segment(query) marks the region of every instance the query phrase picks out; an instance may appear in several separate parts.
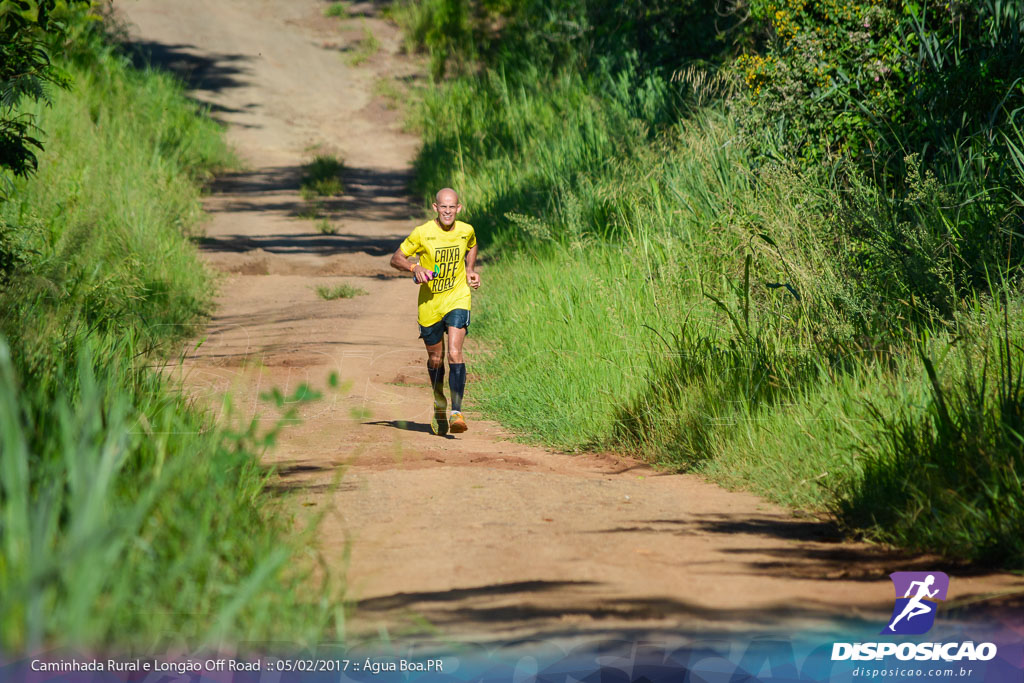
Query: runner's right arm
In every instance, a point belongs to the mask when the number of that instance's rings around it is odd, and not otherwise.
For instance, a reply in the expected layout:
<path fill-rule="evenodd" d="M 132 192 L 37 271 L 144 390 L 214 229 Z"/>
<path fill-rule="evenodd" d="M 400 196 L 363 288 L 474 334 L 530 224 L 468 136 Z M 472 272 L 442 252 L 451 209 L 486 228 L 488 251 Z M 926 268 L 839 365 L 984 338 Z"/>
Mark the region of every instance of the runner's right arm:
<path fill-rule="evenodd" d="M 391 259 L 390 264 L 393 268 L 404 271 L 408 271 L 413 273 L 418 283 L 426 282 L 425 278 L 421 273 L 425 274 L 426 270 L 415 261 L 413 261 L 403 253 L 400 246 L 393 255 Z M 417 273 L 417 267 L 421 272 Z"/>

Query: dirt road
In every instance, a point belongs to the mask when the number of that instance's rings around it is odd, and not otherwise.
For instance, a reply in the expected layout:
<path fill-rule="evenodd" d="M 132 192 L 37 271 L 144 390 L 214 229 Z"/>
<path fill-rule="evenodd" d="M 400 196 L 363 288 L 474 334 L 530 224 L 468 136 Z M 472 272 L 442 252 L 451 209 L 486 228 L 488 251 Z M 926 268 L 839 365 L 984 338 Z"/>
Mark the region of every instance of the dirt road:
<path fill-rule="evenodd" d="M 425 356 L 415 328 L 415 288 L 410 279 L 388 269 L 388 256 L 424 212 L 406 190 L 418 139 L 401 131 L 399 116 L 379 95 L 379 78 L 415 79 L 417 67 L 398 54 L 398 31 L 376 17 L 371 3 L 351 5 L 348 20 L 324 17 L 325 2 L 314 0 L 122 0 L 117 3 L 135 38 L 159 63 L 184 75 L 195 98 L 210 105 L 249 170 L 220 178 L 205 205 L 211 216 L 200 250 L 212 266 L 224 273 L 216 310 L 202 344 L 190 351 L 185 366 L 190 390 L 212 399 L 229 390 L 241 417 L 266 409 L 256 397 L 272 386 L 291 394 L 303 381 L 325 392 L 325 399 L 300 407 L 302 422 L 286 430 L 273 458 L 281 470 L 277 486 L 297 491 L 286 499 L 300 519 L 311 510 L 327 511 L 319 532 L 321 554 L 332 573 L 347 575 L 347 595 L 358 603 L 348 628 L 354 633 L 427 631 L 489 638 L 616 629 L 798 629 L 859 617 L 882 624 L 892 606 L 891 570 L 936 567 L 926 558 L 901 559 L 864 545 L 837 542 L 829 525 L 794 516 L 749 494 L 724 491 L 693 476 L 666 475 L 612 456 L 560 454 L 512 443 L 500 427 L 468 413 L 471 431 L 455 439 L 430 435 Z M 301 168 L 318 150 L 336 153 L 345 161 L 345 194 L 324 202 L 317 220 L 301 217 L 312 209 L 299 195 Z M 954 575 L 950 599 L 958 600 L 1021 586 L 1013 576 Z M 368 293 L 351 299 L 321 300 L 314 287 L 350 282 Z M 358 67 L 352 64 L 366 47 L 367 32 L 376 36 L 381 48 Z M 325 389 L 332 371 L 348 385 L 343 393 Z M 316 226 L 325 219 L 338 234 L 322 234 Z M 473 336 L 467 353 L 472 392 Z M 343 467 L 340 486 L 331 486 Z"/>

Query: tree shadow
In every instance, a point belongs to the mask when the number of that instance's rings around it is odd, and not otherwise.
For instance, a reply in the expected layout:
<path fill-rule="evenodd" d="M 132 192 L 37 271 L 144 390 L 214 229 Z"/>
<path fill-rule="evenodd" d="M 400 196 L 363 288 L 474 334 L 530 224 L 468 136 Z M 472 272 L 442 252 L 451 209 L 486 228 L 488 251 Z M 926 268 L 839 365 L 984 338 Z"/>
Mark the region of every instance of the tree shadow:
<path fill-rule="evenodd" d="M 277 212 L 289 217 L 310 219 L 310 232 L 305 234 L 284 233 L 253 235 L 239 233 L 202 237 L 196 240 L 201 250 L 210 253 L 242 253 L 259 249 L 274 254 L 331 255 L 360 252 L 379 257 L 392 254 L 407 231 L 379 237 L 366 237 L 363 225 L 376 222 L 400 222 L 406 225 L 421 219 L 411 215 L 409 188 L 412 171 L 347 166 L 342 170 L 343 193 L 336 196 L 301 198 L 298 193 L 305 173 L 301 164 L 222 174 L 208 186 L 214 200 L 208 203 L 207 210 L 211 213 L 258 213 Z M 324 233 L 314 228 L 313 220 L 328 220 L 337 233 Z"/>
<path fill-rule="evenodd" d="M 591 533 L 634 534 L 663 534 L 686 536 L 713 534 L 734 537 L 771 538 L 789 541 L 784 547 L 759 547 L 757 543 L 724 548 L 721 553 L 739 556 L 750 556 L 744 567 L 761 576 L 828 581 L 854 581 L 871 582 L 885 580 L 892 571 L 913 571 L 936 570 L 963 576 L 981 576 L 999 573 L 994 568 L 947 560 L 933 555 L 922 555 L 876 545 L 851 545 L 840 527 L 832 520 L 787 519 L 780 517 L 719 514 L 689 515 L 685 518 L 637 520 L 630 525 L 598 530 Z"/>
<path fill-rule="evenodd" d="M 208 185 L 210 192 L 221 199 L 217 206 L 209 207 L 212 212 L 266 211 L 273 210 L 299 215 L 314 205 L 322 212 L 336 218 L 363 221 L 404 221 L 417 220 L 409 206 L 416 206 L 409 190 L 412 179 L 412 171 L 344 165 L 340 178 L 344 189 L 340 195 L 311 197 L 308 201 L 295 195 L 301 188 L 305 172 L 303 165 L 288 165 L 222 174 Z"/>
<path fill-rule="evenodd" d="M 535 581 L 485 584 L 440 591 L 397 593 L 358 601 L 354 607 L 358 615 L 372 619 L 408 617 L 414 615 L 416 620 L 442 632 L 498 633 L 504 630 L 531 631 L 531 638 L 550 639 L 601 631 L 606 623 L 671 621 L 681 624 L 701 624 L 700 633 L 708 632 L 707 624 L 742 624 L 747 631 L 769 629 L 789 623 L 828 622 L 845 626 L 852 624 L 876 624 L 873 620 L 843 612 L 840 607 L 830 602 L 807 600 L 799 604 L 785 603 L 753 608 L 715 608 L 663 596 L 608 598 L 603 583 L 592 581 Z M 875 611 L 887 613 L 892 603 L 882 596 Z M 571 629 L 557 625 L 568 620 L 582 624 Z"/>
<path fill-rule="evenodd" d="M 203 237 L 196 240 L 202 253 L 242 253 L 258 249 L 272 254 L 311 255 L 330 256 L 340 254 L 365 253 L 374 256 L 383 256 L 392 254 L 399 243 L 394 237 L 382 238 L 371 238 L 358 234 L 342 233 L 331 235 L 311 233 L 305 234 L 236 235 L 222 235 L 215 237 Z"/>
<path fill-rule="evenodd" d="M 270 478 L 263 490 L 273 496 L 281 496 L 293 493 L 323 493 L 356 490 L 356 484 L 352 482 L 340 481 L 309 481 L 308 477 L 333 473 L 344 467 L 344 463 L 332 462 L 287 461 L 259 465 Z"/>
<path fill-rule="evenodd" d="M 126 47 L 135 66 L 141 69 L 149 67 L 158 68 L 173 73 L 190 89 L 213 91 L 220 91 L 245 85 L 245 81 L 240 76 L 246 72 L 245 63 L 252 60 L 248 56 L 236 53 L 200 53 L 199 47 L 189 44 L 169 44 L 144 40 L 127 42 Z"/>
<path fill-rule="evenodd" d="M 467 588 L 460 588 L 443 591 L 429 591 L 401 593 L 358 601 L 359 610 L 376 611 L 404 608 L 414 603 L 425 602 L 447 602 L 466 599 L 526 592 L 547 592 L 572 587 L 597 585 L 591 581 L 547 581 L 536 580 L 484 585 Z"/>
<path fill-rule="evenodd" d="M 212 118 L 224 122 L 217 114 L 236 113 L 256 107 L 255 103 L 248 104 L 241 108 L 234 108 L 206 101 L 199 94 L 203 92 L 214 93 L 245 85 L 244 76 L 247 72 L 247 64 L 252 59 L 245 55 L 234 53 L 208 53 L 190 44 L 167 44 L 153 41 L 128 39 L 124 44 L 125 51 L 135 67 L 141 69 L 152 68 L 170 72 L 183 82 L 187 89 L 187 97 L 209 111 Z M 231 125 L 246 127 L 236 122 Z"/>

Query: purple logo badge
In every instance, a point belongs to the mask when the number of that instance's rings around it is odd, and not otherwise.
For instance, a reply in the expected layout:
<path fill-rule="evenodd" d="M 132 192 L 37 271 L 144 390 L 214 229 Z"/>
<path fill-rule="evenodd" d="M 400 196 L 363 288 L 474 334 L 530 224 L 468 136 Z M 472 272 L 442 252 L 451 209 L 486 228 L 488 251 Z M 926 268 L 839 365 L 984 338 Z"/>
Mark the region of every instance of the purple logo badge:
<path fill-rule="evenodd" d="M 890 574 L 895 590 L 895 603 L 890 622 L 881 634 L 917 635 L 925 633 L 933 627 L 938 601 L 946 600 L 949 583 L 949 578 L 947 574 L 937 571 L 928 572 L 894 572 Z"/>

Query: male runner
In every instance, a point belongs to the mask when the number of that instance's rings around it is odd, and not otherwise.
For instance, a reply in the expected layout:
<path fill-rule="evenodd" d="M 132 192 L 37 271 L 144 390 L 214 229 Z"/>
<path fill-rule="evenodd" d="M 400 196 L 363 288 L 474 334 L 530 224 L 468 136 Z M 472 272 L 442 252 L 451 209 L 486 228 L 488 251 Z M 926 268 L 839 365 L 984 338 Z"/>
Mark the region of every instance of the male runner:
<path fill-rule="evenodd" d="M 466 373 L 462 348 L 470 321 L 471 290 L 480 287 L 480 276 L 475 270 L 477 244 L 472 226 L 455 219 L 462 208 L 455 190 L 445 188 L 437 192 L 433 206 L 436 218 L 415 228 L 394 253 L 390 262 L 393 268 L 412 272 L 419 287 L 418 306 L 418 321 L 428 357 L 427 366 L 434 397 L 432 428 L 435 434 L 444 435 L 449 431 L 447 404 L 443 389 L 444 371 L 444 333 L 448 335 L 449 386 L 451 391 L 452 407 L 450 430 L 453 434 L 465 432 L 468 428 L 461 412 L 461 405 L 466 383 Z M 409 258 L 418 255 L 418 262 Z"/>

